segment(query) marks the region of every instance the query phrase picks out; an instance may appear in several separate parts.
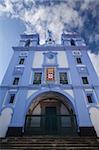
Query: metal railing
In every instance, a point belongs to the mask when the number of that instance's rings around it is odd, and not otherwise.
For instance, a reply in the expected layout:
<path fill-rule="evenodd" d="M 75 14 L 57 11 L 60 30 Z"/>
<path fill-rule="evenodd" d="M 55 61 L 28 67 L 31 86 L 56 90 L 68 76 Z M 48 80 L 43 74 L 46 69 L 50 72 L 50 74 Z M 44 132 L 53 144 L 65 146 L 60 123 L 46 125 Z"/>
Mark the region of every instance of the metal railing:
<path fill-rule="evenodd" d="M 47 134 L 57 134 L 62 135 L 60 134 L 64 135 L 62 134 L 68 135 L 72 135 L 77 134 L 77 129 L 76 116 L 74 115 L 27 115 L 26 117 L 24 131 L 25 134 L 33 135 L 38 134 L 36 135 Z"/>

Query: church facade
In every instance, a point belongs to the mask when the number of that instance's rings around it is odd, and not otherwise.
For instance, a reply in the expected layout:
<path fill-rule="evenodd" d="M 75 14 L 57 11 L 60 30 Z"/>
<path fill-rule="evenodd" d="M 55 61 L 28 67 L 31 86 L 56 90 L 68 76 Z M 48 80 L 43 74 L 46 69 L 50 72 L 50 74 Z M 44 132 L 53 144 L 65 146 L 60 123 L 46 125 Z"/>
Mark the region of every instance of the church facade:
<path fill-rule="evenodd" d="M 0 87 L 0 111 L 1 113 L 8 108 L 12 110 L 10 122 L 9 122 L 6 135 L 8 136 L 35 135 L 53 134 L 62 135 L 79 135 L 84 136 L 91 135 L 95 135 L 95 131 L 90 118 L 89 108 L 92 106 L 97 106 L 99 102 L 99 83 L 97 75 L 95 71 L 88 55 L 87 49 L 88 49 L 84 41 L 78 34 L 74 33 L 61 34 L 61 44 L 56 44 L 52 37 L 50 32 L 47 39 L 43 45 L 40 45 L 40 40 L 38 34 L 34 34 L 28 35 L 22 33 L 19 46 L 13 47 L 14 53 L 11 60 Z"/>

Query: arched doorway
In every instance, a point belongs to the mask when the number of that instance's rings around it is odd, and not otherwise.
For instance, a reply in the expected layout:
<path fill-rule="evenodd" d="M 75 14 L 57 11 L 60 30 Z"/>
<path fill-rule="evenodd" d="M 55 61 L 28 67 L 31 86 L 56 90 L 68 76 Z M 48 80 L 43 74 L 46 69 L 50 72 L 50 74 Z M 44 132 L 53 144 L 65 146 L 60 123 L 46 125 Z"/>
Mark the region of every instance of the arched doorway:
<path fill-rule="evenodd" d="M 29 108 L 26 116 L 25 125 L 25 134 L 31 135 L 36 134 L 40 134 L 38 135 L 45 134 L 55 134 L 64 135 L 62 134 L 69 135 L 76 135 L 77 133 L 77 128 L 76 117 L 75 112 L 73 108 L 68 102 L 67 97 L 57 92 L 46 92 L 39 95 L 39 96 L 35 98 Z"/>

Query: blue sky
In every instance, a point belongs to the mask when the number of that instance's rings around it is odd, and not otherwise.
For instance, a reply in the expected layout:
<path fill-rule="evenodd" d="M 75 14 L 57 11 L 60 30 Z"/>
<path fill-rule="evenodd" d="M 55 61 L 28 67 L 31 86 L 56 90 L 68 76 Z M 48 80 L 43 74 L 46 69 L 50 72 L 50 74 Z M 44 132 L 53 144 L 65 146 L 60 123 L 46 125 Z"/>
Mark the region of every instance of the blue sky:
<path fill-rule="evenodd" d="M 19 35 L 24 32 L 29 33 L 33 33 L 37 32 L 41 35 L 42 41 L 44 41 L 47 29 L 51 30 L 56 41 L 59 42 L 61 33 L 64 31 L 66 32 L 75 31 L 79 33 L 89 46 L 89 54 L 93 63 L 98 74 L 99 76 L 99 0 L 57 0 L 25 0 L 0 0 L 0 83 L 8 66 L 10 60 L 13 53 L 12 46 L 18 45 L 18 42 L 20 37 Z"/>
<path fill-rule="evenodd" d="M 7 18 L 6 16 L 2 16 L 4 17 L 0 17 L 0 83 L 2 79 L 7 68 L 11 58 L 13 54 L 12 46 L 16 45 L 17 46 L 19 41 L 20 35 L 20 34 L 24 32 L 25 28 L 24 24 L 20 21 L 21 20 Z"/>

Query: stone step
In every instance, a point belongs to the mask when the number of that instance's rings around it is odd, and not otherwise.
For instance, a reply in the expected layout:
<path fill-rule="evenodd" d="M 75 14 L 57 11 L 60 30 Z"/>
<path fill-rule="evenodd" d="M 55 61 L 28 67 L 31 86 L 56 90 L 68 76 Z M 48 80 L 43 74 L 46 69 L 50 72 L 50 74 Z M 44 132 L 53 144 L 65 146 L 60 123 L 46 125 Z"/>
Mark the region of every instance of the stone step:
<path fill-rule="evenodd" d="M 43 143 L 68 143 L 66 144 L 71 143 L 69 144 L 76 143 L 84 143 L 88 144 L 93 143 L 94 144 L 98 142 L 96 141 L 89 140 L 87 141 L 88 140 L 84 141 L 72 141 L 74 140 L 70 141 L 65 141 L 59 140 L 61 141 L 56 140 L 50 141 L 46 140 L 40 141 L 32 140 L 28 141 L 30 140 L 26 141 L 25 140 L 23 141 L 24 140 L 18 141 L 19 140 L 16 141 L 12 140 L 14 141 L 9 140 L 11 141 L 8 140 L 6 141 L 2 141 L 2 143 L 21 143 L 25 144 L 26 143 L 31 143 L 29 144 L 34 143 L 40 143 L 38 144 Z"/>
<path fill-rule="evenodd" d="M 74 141 L 68 142 L 44 142 L 46 141 L 40 142 L 14 142 L 12 141 L 5 143 L 6 142 L 2 142 L 2 144 L 6 144 L 4 145 L 8 144 L 12 145 L 10 144 L 14 145 L 12 144 L 16 145 L 15 144 L 19 145 L 22 144 L 20 145 L 27 144 L 29 145 L 30 144 L 36 145 L 34 144 L 40 144 L 38 145 L 43 144 L 43 145 L 46 144 L 59 144 L 57 145 L 62 144 L 69 144 L 67 145 L 72 144 L 76 144 L 74 145 L 78 144 L 76 145 L 80 144 L 79 145 L 83 144 L 92 145 L 97 145 L 98 144 L 99 146 L 99 143 L 90 141 L 91 142 L 72 142 Z"/>
<path fill-rule="evenodd" d="M 23 142 L 19 141 L 17 142 L 11 141 L 9 142 L 6 143 L 10 144 L 54 144 L 52 143 L 59 144 L 65 144 L 63 143 L 68 144 L 84 144 L 82 143 L 87 144 L 97 144 L 97 142 L 91 142 L 93 141 L 87 142 L 76 142 L 78 141 L 74 142 L 73 141 L 69 142 L 62 142 L 58 141 L 48 142 L 43 141 L 41 142 L 29 142 L 31 141 L 27 142 Z M 5 142 L 2 143 L 6 144 Z"/>
<path fill-rule="evenodd" d="M 41 145 L 35 144 L 37 145 L 9 145 L 1 146 L 1 148 L 5 148 L 16 147 L 18 148 L 25 147 L 31 148 L 32 146 L 32 148 L 39 147 L 39 148 L 44 147 L 50 147 L 55 148 L 59 147 L 57 148 L 62 147 L 67 147 L 65 148 L 71 147 L 75 147 L 79 148 L 80 147 L 84 148 L 87 147 L 92 148 L 90 147 L 99 148 L 99 145 L 94 145 L 96 146 L 92 145 L 73 145 L 75 144 L 71 145 L 63 145 L 65 144 L 61 145 L 48 145 L 50 144 L 46 145 Z"/>
<path fill-rule="evenodd" d="M 74 144 L 76 143 L 70 144 L 63 144 L 65 143 L 61 144 L 57 144 L 53 143 L 53 144 L 46 143 L 42 144 L 44 143 L 40 144 L 37 143 L 33 144 L 34 143 L 30 144 L 23 144 L 25 143 L 21 144 L 17 144 L 19 143 L 15 144 L 17 143 L 11 144 L 8 143 L 0 146 L 5 147 L 16 147 L 14 146 L 21 147 L 26 147 L 26 146 L 30 147 L 34 146 L 32 147 L 38 147 L 36 146 L 43 147 L 41 146 L 46 147 L 50 147 L 48 146 L 55 147 L 53 146 L 58 147 L 72 147 L 70 146 L 76 147 L 80 147 L 78 146 L 85 147 L 90 147 L 94 146 L 95 147 L 99 147 L 99 144 L 84 144 L 86 143 L 80 144 Z"/>
<path fill-rule="evenodd" d="M 39 139 L 41 138 L 30 138 L 32 139 L 28 138 L 30 139 L 26 138 L 27 139 L 23 138 L 7 138 L 5 139 L 16 141 L 20 141 L 18 140 L 25 141 L 31 141 L 29 140 L 34 141 L 32 140 L 39 141 L 44 141 L 42 140 L 49 141 L 54 141 L 52 140 L 56 141 L 54 140 L 59 141 L 57 140 L 66 141 L 87 141 L 85 140 L 89 141 L 88 140 L 96 141 L 96 138 L 91 139 L 93 138 L 83 138 L 85 139 L 80 138 L 76 139 L 75 137 L 75 139 L 71 138 L 72 139 L 64 138 L 65 139 L 61 138 L 56 139 L 58 138 L 53 138 L 49 139 L 51 138 L 45 138 L 47 139 L 43 138 Z M 2 140 L 3 140 L 3 139 L 2 138 Z"/>
<path fill-rule="evenodd" d="M 56 138 L 52 137 L 43 137 L 45 138 L 41 137 L 42 138 L 38 137 L 7 137 L 10 139 L 26 139 L 24 140 L 29 139 L 69 139 L 67 140 L 75 139 L 73 140 L 82 139 L 80 140 L 84 139 L 82 140 L 87 139 L 93 139 L 93 140 L 97 138 L 95 137 L 81 137 L 83 138 L 79 137 L 80 138 L 76 137 L 75 138 L 65 137 L 54 137 Z"/>
<path fill-rule="evenodd" d="M 76 137 L 63 137 L 57 136 L 59 137 L 53 136 L 43 136 L 45 137 L 41 136 L 36 137 L 32 136 L 34 137 L 8 137 L 0 140 L 1 148 L 0 150 L 2 149 L 5 150 L 9 150 L 14 149 L 19 150 L 17 149 L 22 150 L 29 150 L 27 149 L 32 150 L 32 149 L 35 150 L 49 150 L 47 149 L 54 150 L 65 150 L 63 149 L 68 150 L 82 150 L 86 149 L 90 150 L 94 149 L 92 150 L 99 150 L 99 139 L 94 137 L 78 137 L 80 138 Z"/>
<path fill-rule="evenodd" d="M 40 146 L 33 148 L 33 146 L 31 147 L 19 147 L 15 146 L 17 147 L 5 148 L 0 148 L 3 150 L 12 150 L 10 149 L 19 150 L 86 150 L 84 149 L 91 150 L 99 150 L 99 147 L 89 147 L 91 148 L 87 147 L 72 147 L 74 146 L 68 147 L 38 147 Z"/>
<path fill-rule="evenodd" d="M 33 144 L 33 145 L 37 144 L 41 145 L 39 144 L 59 144 L 57 145 L 65 144 L 69 145 L 72 144 L 76 144 L 74 145 L 78 144 L 76 145 L 80 144 L 78 145 L 82 144 L 93 145 L 97 144 L 96 145 L 98 144 L 99 146 L 99 143 L 97 142 L 89 142 L 91 143 L 87 142 L 80 143 L 78 142 L 79 143 L 75 142 L 71 141 L 73 142 L 44 142 L 46 141 L 42 142 L 38 142 L 40 143 L 34 142 L 25 143 L 21 142 L 15 142 L 11 141 L 13 142 L 5 142 L 7 143 L 3 142 L 0 144 L 6 144 L 4 145 L 8 144 L 12 145 L 10 144 L 14 145 L 12 144 L 18 144 L 18 145 L 22 144 L 20 145 L 25 144 L 29 144 L 27 145 Z"/>

